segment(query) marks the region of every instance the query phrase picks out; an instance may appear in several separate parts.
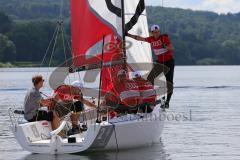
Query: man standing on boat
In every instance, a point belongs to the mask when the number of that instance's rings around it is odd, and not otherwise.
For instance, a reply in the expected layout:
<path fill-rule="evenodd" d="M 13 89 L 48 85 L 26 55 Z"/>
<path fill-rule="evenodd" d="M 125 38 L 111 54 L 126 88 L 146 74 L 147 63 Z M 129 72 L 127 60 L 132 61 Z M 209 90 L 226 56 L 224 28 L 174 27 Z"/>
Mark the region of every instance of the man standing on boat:
<path fill-rule="evenodd" d="M 165 103 L 165 108 L 169 108 L 169 104 L 173 91 L 173 84 L 174 70 L 175 64 L 174 62 L 173 51 L 170 40 L 167 34 L 163 34 L 161 35 L 160 31 L 160 27 L 157 25 L 153 25 L 152 27 L 151 25 L 151 30 L 152 36 L 146 38 L 136 35 L 132 35 L 128 33 L 125 35 L 127 36 L 137 40 L 146 42 L 150 43 L 155 55 L 157 56 L 157 60 L 147 79 L 153 84 L 156 77 L 163 72 L 166 78 L 167 84 L 167 99 Z M 168 66 L 169 70 L 166 74 L 163 69 L 162 65 Z"/>

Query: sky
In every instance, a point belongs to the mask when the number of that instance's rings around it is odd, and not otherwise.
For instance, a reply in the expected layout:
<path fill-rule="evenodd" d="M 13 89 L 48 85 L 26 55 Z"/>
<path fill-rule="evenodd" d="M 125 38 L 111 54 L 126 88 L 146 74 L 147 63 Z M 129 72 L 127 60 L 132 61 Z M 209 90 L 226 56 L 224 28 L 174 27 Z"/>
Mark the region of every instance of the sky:
<path fill-rule="evenodd" d="M 151 5 L 155 6 L 156 5 L 161 5 L 162 7 L 162 1 L 163 1 L 163 6 L 166 7 L 180 8 L 187 9 L 197 10 L 212 11 L 220 14 L 223 13 L 236 13 L 240 12 L 240 0 L 150 0 L 145 0 L 147 5 Z"/>

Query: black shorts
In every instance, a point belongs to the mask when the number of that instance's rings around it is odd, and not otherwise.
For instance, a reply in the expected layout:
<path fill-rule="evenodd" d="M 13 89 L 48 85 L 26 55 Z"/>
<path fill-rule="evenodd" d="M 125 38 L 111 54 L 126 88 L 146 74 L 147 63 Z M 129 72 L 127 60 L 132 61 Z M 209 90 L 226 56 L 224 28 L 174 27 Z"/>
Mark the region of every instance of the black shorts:
<path fill-rule="evenodd" d="M 84 106 L 82 102 L 78 101 L 77 101 L 73 103 L 72 102 L 64 103 L 66 102 L 62 103 L 57 103 L 55 107 L 55 110 L 58 116 L 61 117 L 65 116 L 66 115 L 70 112 L 72 111 L 76 113 L 77 112 L 83 111 L 84 110 Z"/>
<path fill-rule="evenodd" d="M 40 121 L 44 120 L 51 121 L 53 120 L 53 112 L 51 111 L 47 111 L 49 112 L 45 111 L 39 110 L 41 111 L 38 111 L 37 115 L 36 115 L 30 120 L 28 120 L 29 122 Z"/>

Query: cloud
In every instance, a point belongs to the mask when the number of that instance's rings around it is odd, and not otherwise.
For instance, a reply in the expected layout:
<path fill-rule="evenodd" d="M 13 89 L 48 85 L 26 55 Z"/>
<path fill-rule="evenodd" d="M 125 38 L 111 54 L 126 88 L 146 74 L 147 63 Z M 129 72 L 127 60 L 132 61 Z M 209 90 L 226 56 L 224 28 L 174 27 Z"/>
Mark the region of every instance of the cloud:
<path fill-rule="evenodd" d="M 235 13 L 240 12 L 240 1 L 238 0 L 203 0 L 203 2 L 201 4 L 200 8 L 202 9 L 206 8 L 208 10 L 214 11 L 218 13 L 229 13 L 227 12 Z"/>
<path fill-rule="evenodd" d="M 240 12 L 240 0 L 163 0 L 163 6 L 168 7 L 174 7 L 186 9 L 198 10 L 211 11 L 219 13 L 229 13 L 227 12 L 235 13 Z M 162 0 L 146 0 L 146 4 L 151 5 L 162 5 Z"/>
<path fill-rule="evenodd" d="M 145 0 L 146 4 L 149 5 L 153 6 L 157 6 L 161 5 L 161 0 Z"/>

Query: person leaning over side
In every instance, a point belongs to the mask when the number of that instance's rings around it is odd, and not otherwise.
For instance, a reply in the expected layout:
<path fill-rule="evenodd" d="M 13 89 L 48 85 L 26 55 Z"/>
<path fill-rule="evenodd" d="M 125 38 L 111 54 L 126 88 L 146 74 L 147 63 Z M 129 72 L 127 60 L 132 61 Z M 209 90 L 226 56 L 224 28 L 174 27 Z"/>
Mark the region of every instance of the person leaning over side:
<path fill-rule="evenodd" d="M 161 34 L 160 31 L 160 27 L 157 25 L 152 25 L 151 30 L 152 36 L 145 38 L 137 35 L 133 35 L 126 32 L 126 36 L 130 37 L 137 40 L 146 42 L 150 43 L 155 55 L 157 56 L 157 60 L 156 63 L 153 68 L 149 74 L 147 78 L 153 85 L 154 83 L 155 78 L 163 72 L 166 78 L 167 84 L 167 98 L 165 104 L 165 108 L 169 108 L 169 104 L 171 97 L 173 93 L 173 84 L 174 70 L 175 64 L 174 60 L 173 51 L 169 37 L 167 34 Z M 164 65 L 169 68 L 169 72 L 164 72 L 164 68 L 160 65 Z"/>
<path fill-rule="evenodd" d="M 33 77 L 32 76 L 32 80 L 33 86 L 26 94 L 24 101 L 24 118 L 29 122 L 39 121 L 44 120 L 51 121 L 53 130 L 59 127 L 60 121 L 59 119 L 53 111 L 49 111 L 39 110 L 40 108 L 44 106 L 51 107 L 52 103 L 52 100 L 50 99 L 43 99 L 39 90 L 43 87 L 44 80 L 42 76 L 41 75 L 37 75 Z"/>

